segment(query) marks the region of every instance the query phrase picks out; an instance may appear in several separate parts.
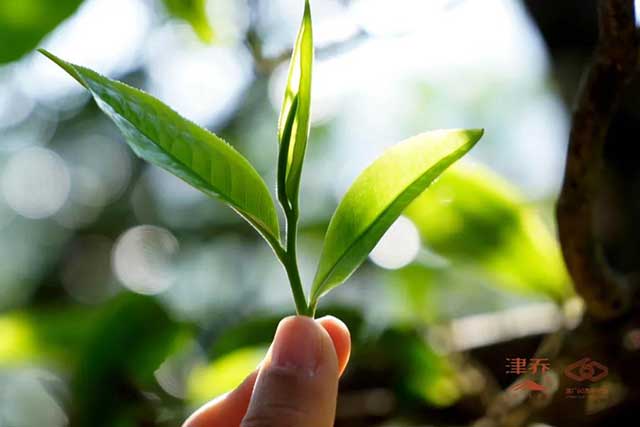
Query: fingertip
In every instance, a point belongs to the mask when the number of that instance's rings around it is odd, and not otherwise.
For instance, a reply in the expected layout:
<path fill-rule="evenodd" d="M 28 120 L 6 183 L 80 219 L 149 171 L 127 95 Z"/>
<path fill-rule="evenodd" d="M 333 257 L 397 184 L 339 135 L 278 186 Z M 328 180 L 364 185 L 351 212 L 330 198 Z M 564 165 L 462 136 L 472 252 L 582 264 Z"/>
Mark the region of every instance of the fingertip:
<path fill-rule="evenodd" d="M 283 319 L 279 324 L 276 331 L 269 355 L 266 359 L 270 364 L 295 366 L 313 371 L 317 368 L 321 368 L 328 373 L 333 370 L 337 375 L 339 364 L 333 340 L 326 329 L 312 318 L 305 316 L 290 316 Z"/>
<path fill-rule="evenodd" d="M 265 359 L 257 379 L 251 401 L 241 425 L 269 426 L 284 425 L 291 426 L 322 427 L 332 425 L 334 421 L 339 372 L 339 362 L 336 347 L 330 333 L 324 325 L 307 316 L 292 316 L 282 320 L 276 331 L 269 355 Z M 334 331 L 340 331 L 335 321 L 327 327 Z M 336 332 L 337 337 L 344 336 L 344 332 Z"/>
<path fill-rule="evenodd" d="M 351 338 L 349 330 L 345 323 L 333 316 L 325 316 L 316 320 L 328 333 L 333 343 L 337 356 L 340 376 L 344 372 L 349 360 L 351 349 Z"/>

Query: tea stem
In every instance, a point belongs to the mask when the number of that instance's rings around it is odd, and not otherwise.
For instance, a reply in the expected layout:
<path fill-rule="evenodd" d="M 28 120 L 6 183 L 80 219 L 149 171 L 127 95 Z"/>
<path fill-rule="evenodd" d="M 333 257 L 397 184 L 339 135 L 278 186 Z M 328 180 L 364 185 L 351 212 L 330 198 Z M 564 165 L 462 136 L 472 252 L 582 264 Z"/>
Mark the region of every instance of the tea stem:
<path fill-rule="evenodd" d="M 287 255 L 289 260 L 290 270 L 289 275 L 290 283 L 296 304 L 296 308 L 299 315 L 308 315 L 308 306 L 299 273 L 299 269 L 297 261 L 297 240 L 298 218 L 297 210 L 291 209 L 287 215 Z"/>
<path fill-rule="evenodd" d="M 308 307 L 299 272 L 297 261 L 297 233 L 298 215 L 297 210 L 292 209 L 288 205 L 282 204 L 285 212 L 287 226 L 286 237 L 286 248 L 278 253 L 280 260 L 286 271 L 294 298 L 297 314 L 300 315 L 312 316 Z"/>

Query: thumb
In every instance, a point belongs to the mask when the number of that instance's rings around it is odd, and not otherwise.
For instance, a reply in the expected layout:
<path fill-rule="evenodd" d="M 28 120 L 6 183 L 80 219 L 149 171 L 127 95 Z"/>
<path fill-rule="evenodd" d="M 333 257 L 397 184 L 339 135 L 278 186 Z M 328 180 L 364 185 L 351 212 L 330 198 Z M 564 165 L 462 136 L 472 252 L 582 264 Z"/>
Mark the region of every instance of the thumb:
<path fill-rule="evenodd" d="M 332 427 L 334 422 L 339 372 L 339 366 L 335 348 L 327 331 L 310 317 L 287 317 L 280 322 L 270 351 L 261 367 L 246 415 L 241 423 L 241 427 Z"/>

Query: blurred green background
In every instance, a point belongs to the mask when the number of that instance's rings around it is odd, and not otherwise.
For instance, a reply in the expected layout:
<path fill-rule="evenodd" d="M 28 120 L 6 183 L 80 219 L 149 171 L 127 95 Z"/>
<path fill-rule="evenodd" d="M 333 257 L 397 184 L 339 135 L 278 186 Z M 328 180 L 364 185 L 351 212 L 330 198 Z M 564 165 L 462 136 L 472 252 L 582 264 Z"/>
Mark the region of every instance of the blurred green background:
<path fill-rule="evenodd" d="M 0 0 L 0 427 L 124 426 L 176 426 L 193 408 L 235 386 L 261 360 L 279 319 L 295 310 L 284 271 L 255 232 L 229 210 L 164 171 L 137 160 L 76 82 L 32 50 L 39 47 L 150 92 L 190 119 L 215 131 L 246 155 L 270 184 L 275 183 L 276 121 L 286 78 L 287 60 L 305 2 L 291 0 Z M 300 263 L 305 283 L 311 279 L 329 217 L 351 181 L 387 146 L 427 129 L 454 127 L 485 127 L 485 137 L 465 160 L 446 173 L 404 213 L 352 279 L 321 302 L 320 313 L 336 314 L 350 326 L 354 343 L 352 361 L 342 380 L 336 426 L 454 425 L 468 423 L 484 414 L 488 400 L 515 378 L 504 376 L 504 357 L 531 357 L 541 336 L 560 329 L 580 311 L 569 284 L 553 229 L 552 207 L 560 185 L 569 124 L 566 104 L 552 75 L 552 60 L 536 26 L 519 0 L 316 0 L 312 2 L 317 58 L 314 78 L 311 137 L 303 176 Z"/>

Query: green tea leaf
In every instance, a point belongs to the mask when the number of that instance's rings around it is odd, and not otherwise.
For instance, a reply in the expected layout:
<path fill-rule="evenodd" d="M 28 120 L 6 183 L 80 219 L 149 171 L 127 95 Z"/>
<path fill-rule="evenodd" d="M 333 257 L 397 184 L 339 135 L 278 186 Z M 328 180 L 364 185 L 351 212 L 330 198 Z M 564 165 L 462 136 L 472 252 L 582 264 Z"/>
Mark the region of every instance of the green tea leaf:
<path fill-rule="evenodd" d="M 81 4 L 83 0 L 5 0 L 0 2 L 0 64 L 17 60 L 26 53 L 31 52 L 48 33 L 53 30 L 64 20 L 73 14 Z"/>
<path fill-rule="evenodd" d="M 278 183 L 280 187 L 284 185 L 284 191 L 291 206 L 296 209 L 302 169 L 310 127 L 310 116 L 312 69 L 314 52 L 313 43 L 312 25 L 309 1 L 306 0 L 304 14 L 291 59 L 287 84 L 278 124 L 278 136 L 281 147 L 279 155 L 281 160 L 279 163 L 286 164 L 285 168 L 279 171 Z"/>
<path fill-rule="evenodd" d="M 409 139 L 389 149 L 359 176 L 341 201 L 329 224 L 321 257 L 313 285 L 311 300 L 313 307 L 318 298 L 348 278 L 362 262 L 387 230 L 407 206 L 435 180 L 445 169 L 471 149 L 483 134 L 483 130 L 442 130 L 425 133 Z"/>
<path fill-rule="evenodd" d="M 526 204 L 524 198 L 517 189 L 488 169 L 478 164 L 461 162 L 449 169 L 425 192 L 418 197 L 404 212 L 417 226 L 426 245 L 459 266 L 466 265 L 474 267 L 489 277 L 500 288 L 517 294 L 544 294 L 554 299 L 562 300 L 570 294 L 569 282 L 558 243 L 551 232 L 534 209 Z"/>
<path fill-rule="evenodd" d="M 176 17 L 188 22 L 201 40 L 206 43 L 212 43 L 214 36 L 214 31 L 210 24 L 206 11 L 206 4 L 207 0 L 163 0 L 165 5 L 170 13 Z"/>
<path fill-rule="evenodd" d="M 279 244 L 279 226 L 274 204 L 266 184 L 250 163 L 232 147 L 215 135 L 182 117 L 155 98 L 123 83 L 106 78 L 89 69 L 66 62 L 45 51 L 40 51 L 71 75 L 89 91 L 101 109 L 120 129 L 129 145 L 138 156 L 172 173 L 206 194 L 223 200 L 258 230 L 263 237 L 274 247 Z"/>

